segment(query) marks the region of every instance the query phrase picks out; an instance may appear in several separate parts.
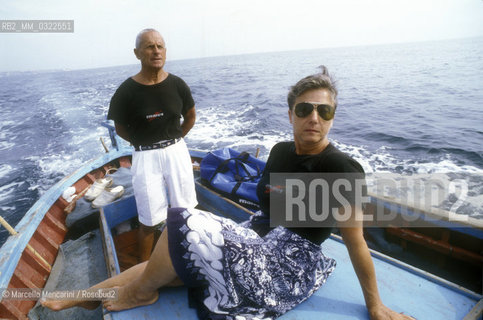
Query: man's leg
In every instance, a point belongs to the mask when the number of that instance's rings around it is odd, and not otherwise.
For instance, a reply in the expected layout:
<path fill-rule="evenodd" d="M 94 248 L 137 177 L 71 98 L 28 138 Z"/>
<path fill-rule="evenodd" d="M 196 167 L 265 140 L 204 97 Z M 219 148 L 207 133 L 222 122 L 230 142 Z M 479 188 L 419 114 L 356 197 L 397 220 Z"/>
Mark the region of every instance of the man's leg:
<path fill-rule="evenodd" d="M 160 162 L 162 150 L 151 150 L 149 151 L 141 151 L 133 153 L 133 164 L 131 170 L 134 179 L 132 179 L 140 227 L 138 231 L 138 262 L 146 261 L 149 257 L 156 241 L 154 234 L 157 225 L 161 222 L 166 219 L 168 204 L 165 185 Z"/>
<path fill-rule="evenodd" d="M 166 148 L 166 158 L 164 175 L 168 190 L 168 194 L 171 207 L 194 208 L 197 204 L 193 170 L 189 151 L 183 139 L 177 143 Z"/>
<path fill-rule="evenodd" d="M 138 234 L 137 238 L 138 254 L 138 262 L 140 263 L 148 260 L 159 237 L 158 228 L 157 230 L 158 225 L 156 226 L 146 226 L 139 222 Z"/>

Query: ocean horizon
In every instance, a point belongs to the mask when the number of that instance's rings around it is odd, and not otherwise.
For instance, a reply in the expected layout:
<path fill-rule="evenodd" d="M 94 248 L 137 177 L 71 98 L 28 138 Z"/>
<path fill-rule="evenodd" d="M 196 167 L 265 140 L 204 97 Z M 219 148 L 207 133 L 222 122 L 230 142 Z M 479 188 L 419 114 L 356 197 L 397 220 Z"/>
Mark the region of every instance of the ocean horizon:
<path fill-rule="evenodd" d="M 167 61 L 164 69 L 183 78 L 191 88 L 197 111 L 197 123 L 186 138 L 189 148 L 208 150 L 229 147 L 254 154 L 258 147 L 261 159 L 266 159 L 274 143 L 293 139 L 288 119 L 286 97 L 289 87 L 302 77 L 317 72 L 318 65 L 326 65 L 337 80 L 339 91 L 339 106 L 329 138 L 333 144 L 360 162 L 367 173 L 428 174 L 445 174 L 448 181 L 463 180 L 468 182 L 468 191 L 460 213 L 483 219 L 483 92 L 483 37 L 463 39 L 261 53 L 179 60 Z M 0 72 L 0 103 L 1 107 L 0 134 L 0 214 L 14 227 L 25 213 L 48 188 L 89 160 L 104 152 L 98 137 L 107 138 L 107 133 L 101 122 L 105 120 L 111 96 L 124 80 L 138 72 L 139 64 L 75 70 L 53 70 Z M 1 243 L 8 235 L 6 230 L 0 230 Z M 443 209 L 451 209 L 452 203 L 448 202 Z"/>

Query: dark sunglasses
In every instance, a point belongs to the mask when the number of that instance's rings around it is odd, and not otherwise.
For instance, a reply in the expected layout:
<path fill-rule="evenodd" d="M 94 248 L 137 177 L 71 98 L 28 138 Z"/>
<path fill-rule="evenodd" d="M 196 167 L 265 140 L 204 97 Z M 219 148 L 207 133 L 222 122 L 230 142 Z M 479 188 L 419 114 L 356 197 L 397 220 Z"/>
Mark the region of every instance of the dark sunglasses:
<path fill-rule="evenodd" d="M 297 117 L 304 118 L 308 116 L 312 113 L 314 109 L 317 109 L 317 111 L 320 117 L 327 121 L 328 121 L 334 118 L 335 110 L 333 106 L 325 104 L 318 104 L 307 102 L 302 102 L 295 105 L 295 113 Z"/>

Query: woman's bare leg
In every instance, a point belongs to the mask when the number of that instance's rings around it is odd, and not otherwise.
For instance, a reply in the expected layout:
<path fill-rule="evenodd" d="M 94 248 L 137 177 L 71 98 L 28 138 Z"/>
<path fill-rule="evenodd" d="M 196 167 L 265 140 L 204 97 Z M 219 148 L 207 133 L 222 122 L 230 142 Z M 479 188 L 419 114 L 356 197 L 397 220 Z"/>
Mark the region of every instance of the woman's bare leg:
<path fill-rule="evenodd" d="M 89 288 L 88 290 L 94 290 L 118 287 L 118 300 L 108 300 L 103 303 L 108 310 L 121 310 L 143 305 L 154 303 L 158 297 L 157 289 L 163 286 L 182 285 L 173 267 L 169 253 L 167 228 L 165 228 L 149 260 L 134 266 L 115 276 L 105 280 Z M 76 306 L 93 309 L 99 305 L 100 301 L 70 300 L 46 300 L 41 302 L 42 305 L 53 310 L 60 310 Z"/>
<path fill-rule="evenodd" d="M 108 300 L 104 301 L 104 307 L 111 311 L 117 311 L 154 303 L 158 297 L 158 288 L 165 286 L 172 283 L 177 279 L 177 275 L 175 271 L 169 254 L 168 243 L 168 228 L 165 228 L 159 239 L 151 256 L 142 274 L 136 279 L 118 288 L 118 300 Z"/>
<path fill-rule="evenodd" d="M 142 274 L 136 279 L 118 288 L 118 300 L 108 300 L 104 301 L 105 308 L 111 311 L 115 311 L 122 310 L 153 303 L 158 299 L 158 288 L 168 285 L 177 279 L 177 275 L 175 271 L 169 254 L 168 243 L 168 228 L 165 228 Z"/>
<path fill-rule="evenodd" d="M 144 270 L 147 264 L 147 261 L 136 265 L 128 269 L 123 272 L 105 280 L 85 290 L 88 291 L 95 291 L 99 289 L 112 288 L 118 286 L 122 286 L 129 282 L 130 282 L 137 278 Z M 88 309 L 94 309 L 98 307 L 101 301 L 99 300 L 80 300 L 70 299 L 68 300 L 41 300 L 40 302 L 42 306 L 47 307 L 55 311 L 57 311 L 77 306 L 82 307 Z"/>

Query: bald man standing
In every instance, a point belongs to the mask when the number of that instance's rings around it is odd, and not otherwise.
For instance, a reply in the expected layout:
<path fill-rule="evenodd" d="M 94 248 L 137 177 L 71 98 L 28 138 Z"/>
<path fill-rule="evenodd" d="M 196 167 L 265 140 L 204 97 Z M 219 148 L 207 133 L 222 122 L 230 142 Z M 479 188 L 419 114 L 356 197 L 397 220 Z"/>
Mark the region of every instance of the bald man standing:
<path fill-rule="evenodd" d="M 194 102 L 190 89 L 182 79 L 163 70 L 166 59 L 166 46 L 163 38 L 159 32 L 153 29 L 144 29 L 137 35 L 134 53 L 141 63 L 140 72 L 124 81 L 117 90 L 111 100 L 107 119 L 114 120 L 117 134 L 134 146 L 131 172 L 140 225 L 138 237 L 140 262 L 148 259 L 155 241 L 154 232 L 166 219 L 168 204 L 172 207 L 194 208 L 197 204 L 191 161 L 189 152 L 183 138 L 194 125 L 196 116 Z"/>

